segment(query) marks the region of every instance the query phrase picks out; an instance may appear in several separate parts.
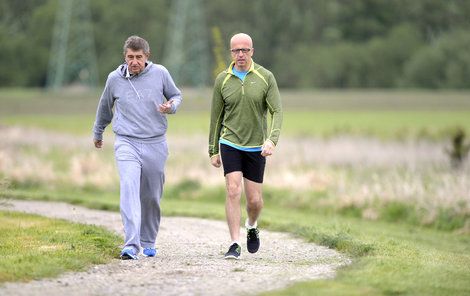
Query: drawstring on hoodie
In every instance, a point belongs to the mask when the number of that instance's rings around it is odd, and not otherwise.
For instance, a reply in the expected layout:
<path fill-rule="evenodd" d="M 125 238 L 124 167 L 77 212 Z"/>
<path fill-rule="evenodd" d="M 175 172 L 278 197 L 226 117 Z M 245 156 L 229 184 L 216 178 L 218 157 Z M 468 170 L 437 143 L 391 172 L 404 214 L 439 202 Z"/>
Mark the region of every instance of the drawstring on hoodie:
<path fill-rule="evenodd" d="M 130 78 L 127 78 L 128 81 L 133 89 L 137 95 L 138 99 L 141 100 L 140 96 L 136 89 L 130 80 Z"/>
<path fill-rule="evenodd" d="M 125 73 L 124 75 L 125 77 L 128 81 L 135 92 L 139 100 L 141 100 L 141 98 L 138 92 L 130 80 L 131 76 L 129 71 L 127 67 L 125 69 Z"/>

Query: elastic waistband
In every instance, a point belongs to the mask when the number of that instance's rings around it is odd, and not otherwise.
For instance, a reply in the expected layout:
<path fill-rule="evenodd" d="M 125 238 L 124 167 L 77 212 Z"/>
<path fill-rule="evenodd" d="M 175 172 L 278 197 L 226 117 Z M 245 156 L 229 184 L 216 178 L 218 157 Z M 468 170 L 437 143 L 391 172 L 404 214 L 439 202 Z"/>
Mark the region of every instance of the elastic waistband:
<path fill-rule="evenodd" d="M 120 135 L 116 134 L 116 140 L 122 139 L 127 140 L 138 143 L 148 143 L 146 144 L 158 143 L 166 141 L 166 136 L 164 135 L 148 138 L 140 138 L 123 135 Z"/>
<path fill-rule="evenodd" d="M 229 141 L 222 138 L 220 138 L 219 141 L 220 144 L 223 144 L 242 151 L 249 152 L 257 152 L 262 151 L 262 146 L 249 146 L 249 147 L 237 145 Z"/>

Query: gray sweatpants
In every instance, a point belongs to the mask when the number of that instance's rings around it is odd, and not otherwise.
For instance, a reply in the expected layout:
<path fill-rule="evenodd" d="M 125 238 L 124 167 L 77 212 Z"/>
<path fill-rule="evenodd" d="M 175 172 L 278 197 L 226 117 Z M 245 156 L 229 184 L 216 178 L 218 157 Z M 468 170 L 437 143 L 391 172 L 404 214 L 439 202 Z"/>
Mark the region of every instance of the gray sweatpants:
<path fill-rule="evenodd" d="M 149 140 L 143 140 L 116 135 L 116 139 L 114 148 L 116 160 L 120 178 L 120 210 L 125 232 L 125 247 L 133 247 L 138 253 L 141 248 L 155 247 L 155 243 L 159 228 L 161 215 L 160 210 L 160 202 L 162 195 L 165 178 L 164 173 L 164 169 L 168 154 L 168 149 L 165 137 Z"/>

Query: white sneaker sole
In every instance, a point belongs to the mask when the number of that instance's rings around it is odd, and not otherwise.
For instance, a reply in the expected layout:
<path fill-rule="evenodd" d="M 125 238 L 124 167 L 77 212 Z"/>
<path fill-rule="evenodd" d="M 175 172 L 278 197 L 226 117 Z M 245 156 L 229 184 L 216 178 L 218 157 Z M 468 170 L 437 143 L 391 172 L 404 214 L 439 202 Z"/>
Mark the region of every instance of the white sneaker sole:
<path fill-rule="evenodd" d="M 225 256 L 224 259 L 231 260 L 239 260 L 240 258 L 240 256 L 236 257 L 238 256 L 231 255 L 227 255 L 229 256 Z"/>

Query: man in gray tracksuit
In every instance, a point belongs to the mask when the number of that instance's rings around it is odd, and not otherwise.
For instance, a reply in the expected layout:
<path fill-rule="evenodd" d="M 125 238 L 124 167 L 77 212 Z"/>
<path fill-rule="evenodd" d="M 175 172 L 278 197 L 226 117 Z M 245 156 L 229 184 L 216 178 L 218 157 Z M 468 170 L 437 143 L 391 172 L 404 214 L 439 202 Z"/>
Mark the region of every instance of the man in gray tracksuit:
<path fill-rule="evenodd" d="M 125 244 L 121 254 L 121 259 L 136 259 L 142 247 L 143 255 L 151 257 L 156 255 L 155 243 L 160 223 L 160 205 L 165 177 L 164 168 L 168 153 L 166 138 L 167 122 L 166 114 L 175 113 L 182 100 L 181 93 L 166 68 L 148 61 L 150 50 L 147 40 L 136 36 L 130 36 L 124 44 L 124 52 L 125 62 L 109 75 L 97 109 L 96 118 L 93 129 L 95 148 L 101 148 L 103 144 L 103 133 L 107 125 L 113 121 L 113 130 L 116 136 L 114 147 L 116 160 L 120 178 L 120 207 L 125 233 Z"/>

